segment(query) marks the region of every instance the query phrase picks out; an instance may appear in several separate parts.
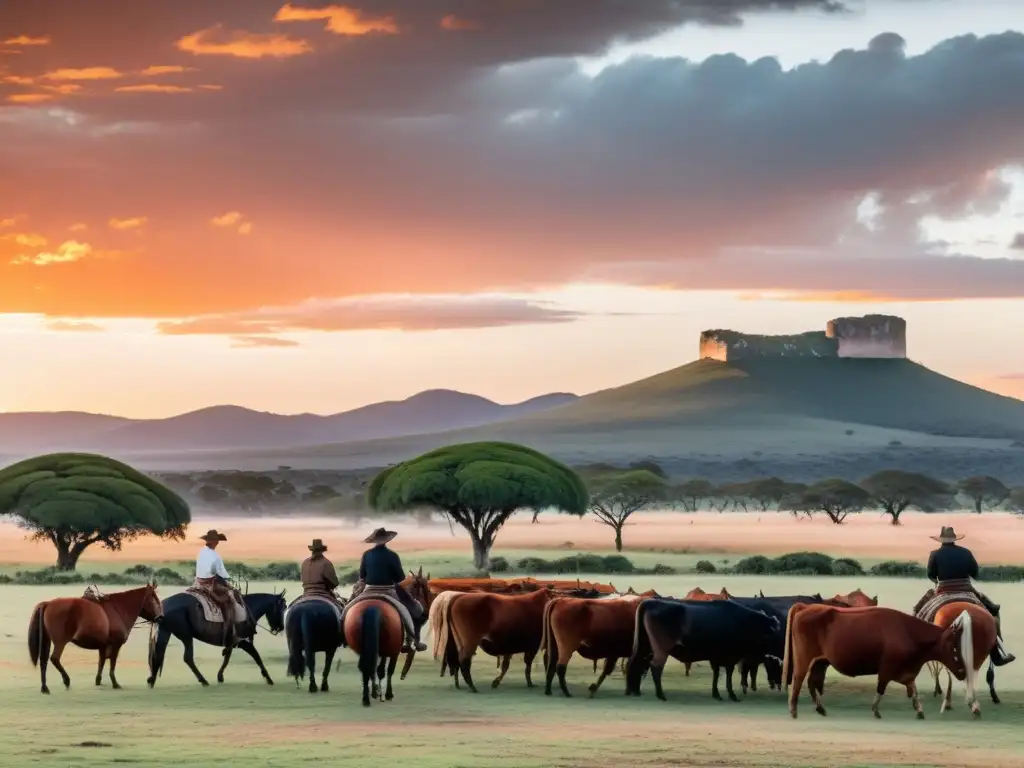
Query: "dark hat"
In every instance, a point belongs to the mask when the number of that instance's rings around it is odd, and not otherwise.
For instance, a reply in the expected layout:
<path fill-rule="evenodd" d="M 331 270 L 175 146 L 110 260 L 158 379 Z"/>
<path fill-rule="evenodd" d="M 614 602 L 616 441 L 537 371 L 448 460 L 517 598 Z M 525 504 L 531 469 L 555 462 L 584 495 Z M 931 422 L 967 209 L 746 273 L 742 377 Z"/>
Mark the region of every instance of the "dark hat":
<path fill-rule="evenodd" d="M 210 541 L 227 541 L 227 536 L 219 532 L 215 529 L 211 529 L 204 535 L 200 537 L 201 540 Z"/>
<path fill-rule="evenodd" d="M 962 535 L 957 535 L 953 527 L 943 527 L 939 536 L 932 536 L 931 538 L 942 543 L 952 543 L 965 537 Z"/>
<path fill-rule="evenodd" d="M 398 535 L 397 532 L 389 531 L 382 527 L 377 529 L 369 536 L 365 539 L 365 543 L 374 544 L 385 544 L 391 541 Z"/>
<path fill-rule="evenodd" d="M 318 539 L 313 539 L 312 544 L 307 548 L 312 552 L 325 552 L 328 548 L 323 543 L 321 539 L 317 538 Z"/>

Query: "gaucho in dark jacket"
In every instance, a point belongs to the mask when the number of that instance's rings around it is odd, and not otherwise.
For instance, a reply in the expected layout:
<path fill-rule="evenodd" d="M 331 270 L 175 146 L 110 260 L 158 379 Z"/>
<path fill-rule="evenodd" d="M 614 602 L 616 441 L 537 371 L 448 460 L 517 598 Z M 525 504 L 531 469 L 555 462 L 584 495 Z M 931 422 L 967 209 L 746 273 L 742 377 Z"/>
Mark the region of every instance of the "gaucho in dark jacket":
<path fill-rule="evenodd" d="M 999 638 L 996 646 L 991 655 L 992 662 L 997 666 L 1002 666 L 1015 660 L 1015 656 L 1007 652 L 1002 642 L 1001 631 L 1000 606 L 994 603 L 973 584 L 972 580 L 978 578 L 979 568 L 972 551 L 955 543 L 964 536 L 958 536 L 952 527 L 943 527 L 939 536 L 930 537 L 940 542 L 940 547 L 930 553 L 927 568 L 927 578 L 936 584 L 935 588 L 928 590 L 915 606 L 914 615 L 918 615 L 921 610 L 935 595 L 947 593 L 973 593 L 995 619 Z"/>

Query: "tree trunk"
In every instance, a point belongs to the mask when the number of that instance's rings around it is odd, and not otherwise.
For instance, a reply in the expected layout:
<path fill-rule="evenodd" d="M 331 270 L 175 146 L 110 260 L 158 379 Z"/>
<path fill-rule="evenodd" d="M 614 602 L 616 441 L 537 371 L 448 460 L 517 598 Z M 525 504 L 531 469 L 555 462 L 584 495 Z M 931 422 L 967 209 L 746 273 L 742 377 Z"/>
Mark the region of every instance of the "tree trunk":
<path fill-rule="evenodd" d="M 622 525 L 615 526 L 615 547 L 617 552 L 621 552 L 623 548 L 622 533 L 622 527 Z"/>
<path fill-rule="evenodd" d="M 60 571 L 72 571 L 76 570 L 77 562 L 81 554 L 81 550 L 77 547 L 71 547 L 64 543 L 57 543 L 57 555 L 56 568 Z"/>
<path fill-rule="evenodd" d="M 490 552 L 493 545 L 493 537 L 484 536 L 473 530 L 469 531 L 473 549 L 474 566 L 477 570 L 484 571 L 489 571 L 490 565 Z"/>

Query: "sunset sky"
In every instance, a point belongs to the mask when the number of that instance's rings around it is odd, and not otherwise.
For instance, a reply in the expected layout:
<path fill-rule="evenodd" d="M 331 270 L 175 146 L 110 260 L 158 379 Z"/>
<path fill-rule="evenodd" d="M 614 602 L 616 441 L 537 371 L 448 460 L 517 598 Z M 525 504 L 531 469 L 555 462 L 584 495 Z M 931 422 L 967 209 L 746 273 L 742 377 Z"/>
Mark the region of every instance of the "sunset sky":
<path fill-rule="evenodd" d="M 943 373 L 1020 398 L 1024 395 L 1024 24 L 1020 0 L 361 0 L 339 5 L 258 0 L 30 0 L 0 5 L 0 410 L 87 410 L 151 418 L 224 402 L 279 412 L 334 412 L 435 387 L 456 388 L 508 403 L 550 391 L 584 392 L 625 383 L 693 360 L 700 329 L 721 327 L 764 334 L 819 329 L 832 317 L 876 311 L 907 318 L 909 356 Z"/>

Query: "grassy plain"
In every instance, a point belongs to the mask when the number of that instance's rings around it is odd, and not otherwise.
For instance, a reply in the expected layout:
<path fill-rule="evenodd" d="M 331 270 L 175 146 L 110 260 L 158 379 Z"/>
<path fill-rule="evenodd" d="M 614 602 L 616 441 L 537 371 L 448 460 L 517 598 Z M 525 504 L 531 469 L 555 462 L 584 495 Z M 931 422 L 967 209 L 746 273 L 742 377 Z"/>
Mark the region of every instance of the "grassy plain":
<path fill-rule="evenodd" d="M 311 695 L 285 677 L 285 639 L 261 633 L 256 642 L 277 685 L 268 688 L 249 659 L 236 654 L 223 685 L 201 688 L 181 662 L 181 645 L 172 640 L 163 676 L 152 691 L 145 685 L 147 631 L 135 630 L 119 665 L 122 691 L 94 687 L 95 655 L 75 648 L 64 657 L 74 683 L 66 692 L 51 671 L 51 696 L 40 695 L 38 673 L 29 663 L 24 632 L 32 606 L 41 599 L 81 592 L 81 587 L 0 587 L 0 659 L 4 721 L 0 731 L 0 752 L 5 766 L 259 766 L 291 768 L 322 759 L 343 766 L 367 766 L 385 762 L 428 768 L 453 766 L 599 768 L 614 766 L 961 766 L 967 768 L 1024 766 L 1024 668 L 1018 663 L 1000 670 L 997 684 L 1004 703 L 996 707 L 982 696 L 983 719 L 971 722 L 958 686 L 953 711 L 940 716 L 936 699 L 925 697 L 927 720 L 917 721 L 900 687 L 891 688 L 883 704 L 883 721 L 874 721 L 869 712 L 872 690 L 869 680 L 848 680 L 831 673 L 825 690 L 829 718 L 818 717 L 805 698 L 798 721 L 789 719 L 782 694 L 760 689 L 739 703 L 712 701 L 707 665 L 697 665 L 689 679 L 673 661 L 664 676 L 668 702 L 655 700 L 648 681 L 642 699 L 624 699 L 618 672 L 593 700 L 585 695 L 593 676 L 591 665 L 578 659 L 569 668 L 572 699 L 525 688 L 520 661 L 497 691 L 484 685 L 475 696 L 438 677 L 436 663 L 421 655 L 407 680 L 396 683 L 396 700 L 364 709 L 359 702 L 359 682 L 352 654 L 342 651 L 342 670 L 332 673 L 331 693 Z M 723 585 L 736 594 L 847 591 L 858 586 L 879 597 L 882 604 L 907 609 L 925 586 L 915 580 L 870 578 L 744 577 L 643 577 L 662 594 L 680 594 L 697 585 L 714 590 Z M 1007 607 L 1007 640 L 1016 650 L 1024 649 L 1024 614 L 1018 611 L 1021 586 L 995 583 L 987 588 L 994 599 Z M 198 665 L 211 680 L 220 659 L 218 649 L 198 647 Z M 481 681 L 492 675 L 492 658 L 480 655 L 474 664 Z M 249 585 L 254 591 L 283 585 Z M 924 672 L 919 685 L 930 686 Z"/>

